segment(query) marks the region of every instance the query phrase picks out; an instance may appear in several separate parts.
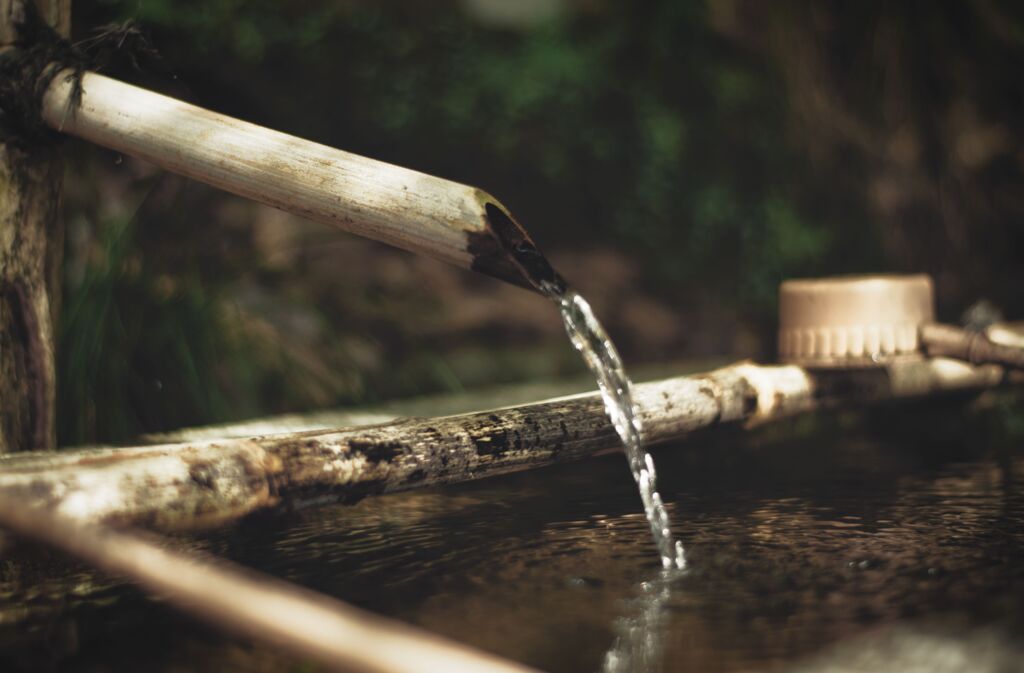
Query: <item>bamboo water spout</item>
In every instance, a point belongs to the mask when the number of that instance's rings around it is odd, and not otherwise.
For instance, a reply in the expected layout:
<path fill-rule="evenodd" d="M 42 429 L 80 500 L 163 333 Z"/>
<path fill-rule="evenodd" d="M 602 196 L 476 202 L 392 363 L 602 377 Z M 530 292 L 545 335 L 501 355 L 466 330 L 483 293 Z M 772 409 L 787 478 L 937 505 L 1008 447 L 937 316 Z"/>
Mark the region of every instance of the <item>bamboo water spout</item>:
<path fill-rule="evenodd" d="M 82 97 L 75 103 L 73 74 L 68 70 L 56 76 L 43 97 L 43 118 L 54 129 L 156 164 L 161 167 L 258 202 L 413 252 L 420 253 L 519 285 L 540 290 L 540 282 L 563 284 L 525 232 L 502 204 L 481 189 L 335 149 L 248 123 L 94 73 L 81 74 Z"/>

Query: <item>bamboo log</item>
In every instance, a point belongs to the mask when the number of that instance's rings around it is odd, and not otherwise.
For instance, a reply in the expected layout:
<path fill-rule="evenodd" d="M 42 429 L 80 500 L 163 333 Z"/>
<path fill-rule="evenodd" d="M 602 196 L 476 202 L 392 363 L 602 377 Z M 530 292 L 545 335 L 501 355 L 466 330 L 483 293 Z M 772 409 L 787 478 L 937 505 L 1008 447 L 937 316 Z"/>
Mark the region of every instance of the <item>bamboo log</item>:
<path fill-rule="evenodd" d="M 222 115 L 94 73 L 83 73 L 81 103 L 73 105 L 73 78 L 69 70 L 57 76 L 43 97 L 43 117 L 51 127 L 253 200 L 357 234 L 528 287 L 544 280 L 561 281 L 503 205 L 480 189 L 339 150 Z"/>
<path fill-rule="evenodd" d="M 29 507 L 45 508 L 77 521 L 133 523 L 160 528 L 187 528 L 220 523 L 266 507 L 358 498 L 366 495 L 480 478 L 574 460 L 619 450 L 618 441 L 597 394 L 585 394 L 527 405 L 442 418 L 404 420 L 368 427 L 118 449 L 96 449 L 0 457 L 0 493 Z M 821 408 L 871 403 L 990 388 L 1002 382 L 1002 369 L 994 366 L 974 367 L 951 359 L 912 359 L 869 370 L 812 372 L 795 366 L 760 366 L 744 362 L 701 375 L 674 378 L 637 385 L 635 398 L 645 429 L 645 440 L 652 444 L 678 439 L 694 431 L 726 424 L 757 424 Z"/>
<path fill-rule="evenodd" d="M 301 659 L 319 662 L 334 670 L 379 673 L 530 673 L 532 669 L 359 609 L 329 597 L 219 559 L 195 553 L 187 555 L 159 545 L 139 535 L 74 521 L 49 512 L 26 508 L 22 502 L 0 497 L 0 526 L 72 554 L 109 573 L 130 579 L 152 594 L 160 596 L 182 610 L 236 635 L 269 641 Z"/>
<path fill-rule="evenodd" d="M 929 355 L 954 358 L 975 364 L 986 364 L 991 363 L 1024 370 L 1024 346 L 998 343 L 989 338 L 986 333 L 971 331 L 958 327 L 936 323 L 921 325 L 920 331 L 922 344 Z M 1012 331 L 1004 327 L 1001 333 L 1015 335 Z"/>

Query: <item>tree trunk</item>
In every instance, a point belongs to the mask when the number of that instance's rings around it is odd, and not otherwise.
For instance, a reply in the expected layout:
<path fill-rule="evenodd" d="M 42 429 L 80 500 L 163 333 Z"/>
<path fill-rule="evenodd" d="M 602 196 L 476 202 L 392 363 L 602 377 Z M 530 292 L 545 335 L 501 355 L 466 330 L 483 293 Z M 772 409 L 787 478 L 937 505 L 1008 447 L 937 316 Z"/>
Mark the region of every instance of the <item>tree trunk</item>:
<path fill-rule="evenodd" d="M 0 138 L 0 453 L 41 448 L 52 448 L 55 444 L 55 385 L 54 328 L 59 307 L 60 273 L 63 243 L 61 208 L 62 163 L 54 146 L 18 148 Z M 25 12 L 23 0 L 0 0 L 0 51 L 17 43 L 17 24 Z M 68 35 L 70 24 L 70 0 L 36 0 L 40 15 L 63 34 Z"/>

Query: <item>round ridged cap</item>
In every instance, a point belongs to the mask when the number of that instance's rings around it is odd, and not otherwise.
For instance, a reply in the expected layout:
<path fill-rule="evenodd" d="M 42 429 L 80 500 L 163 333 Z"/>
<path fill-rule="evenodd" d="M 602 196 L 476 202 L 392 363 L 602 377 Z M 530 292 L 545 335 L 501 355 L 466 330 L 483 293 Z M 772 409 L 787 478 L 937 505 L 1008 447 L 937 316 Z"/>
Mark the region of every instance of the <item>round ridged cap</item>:
<path fill-rule="evenodd" d="M 862 367 L 880 364 L 891 358 L 919 355 L 919 325 L 934 322 L 934 293 L 930 276 L 918 275 L 880 275 L 791 280 L 781 283 L 779 299 L 780 320 L 779 337 L 780 361 L 811 367 Z"/>

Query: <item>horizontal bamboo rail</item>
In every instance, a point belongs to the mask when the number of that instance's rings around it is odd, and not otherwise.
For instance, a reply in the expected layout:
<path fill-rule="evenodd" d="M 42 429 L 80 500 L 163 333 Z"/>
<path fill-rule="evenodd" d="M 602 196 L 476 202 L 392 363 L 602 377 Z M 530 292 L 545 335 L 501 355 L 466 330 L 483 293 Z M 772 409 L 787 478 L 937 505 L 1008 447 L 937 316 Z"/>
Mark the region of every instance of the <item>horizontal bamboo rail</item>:
<path fill-rule="evenodd" d="M 132 580 L 148 592 L 160 596 L 182 610 L 236 635 L 258 638 L 278 646 L 304 661 L 313 660 L 334 670 L 376 673 L 531 673 L 531 669 L 441 637 L 359 609 L 332 598 L 204 554 L 179 552 L 140 535 L 71 520 L 54 513 L 26 508 L 22 502 L 0 497 L 0 526 L 74 555 L 109 573 Z"/>
<path fill-rule="evenodd" d="M 496 199 L 480 189 L 350 153 L 245 122 L 91 72 L 82 73 L 80 102 L 74 102 L 74 77 L 69 69 L 56 76 L 43 96 L 43 121 L 55 129 L 256 201 L 410 251 L 423 254 L 528 287 L 540 280 L 554 280 L 558 277 L 537 252 L 530 238 Z"/>
<path fill-rule="evenodd" d="M 113 449 L 87 449 L 0 457 L 0 495 L 20 502 L 24 507 L 46 509 L 76 521 L 129 523 L 169 529 L 215 525 L 273 505 L 353 499 L 372 494 L 480 478 L 574 460 L 619 450 L 618 440 L 606 416 L 600 398 L 594 393 L 502 409 L 440 418 L 413 418 L 367 427 Z M 726 424 L 756 424 L 822 408 L 873 403 L 990 388 L 1003 382 L 1003 370 L 996 366 L 976 366 L 939 358 L 898 361 L 876 369 L 813 372 L 794 366 L 764 366 L 742 363 L 704 374 L 639 384 L 635 393 L 648 444 L 666 442 L 699 430 Z"/>
<path fill-rule="evenodd" d="M 1024 370 L 1024 348 L 1019 343 L 1005 344 L 992 340 L 983 332 L 976 332 L 949 325 L 934 323 L 922 325 L 920 329 L 922 345 L 927 353 L 932 356 L 954 358 L 975 364 L 997 364 Z M 1009 326 L 995 324 L 1007 338 L 1021 339 L 1020 331 L 1016 332 Z"/>

